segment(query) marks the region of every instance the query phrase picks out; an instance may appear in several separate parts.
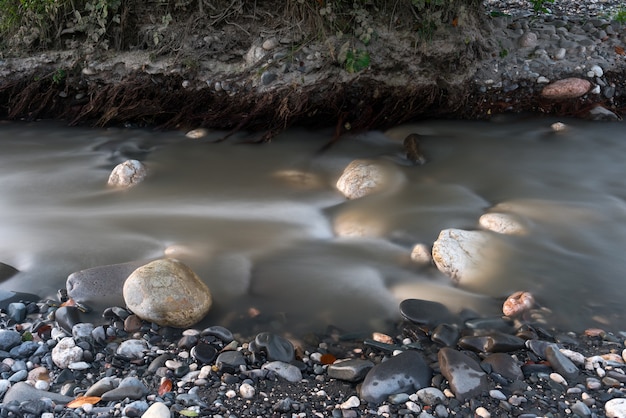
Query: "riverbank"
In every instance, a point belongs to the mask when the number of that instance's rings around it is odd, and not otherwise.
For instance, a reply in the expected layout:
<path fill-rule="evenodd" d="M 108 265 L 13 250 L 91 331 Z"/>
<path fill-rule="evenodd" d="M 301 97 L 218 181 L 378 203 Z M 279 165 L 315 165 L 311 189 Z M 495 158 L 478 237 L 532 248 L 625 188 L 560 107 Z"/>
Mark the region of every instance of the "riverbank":
<path fill-rule="evenodd" d="M 626 415 L 624 340 L 626 336 L 589 328 L 583 335 L 546 329 L 538 322 L 502 317 L 480 318 L 467 311 L 456 317 L 441 304 L 413 299 L 403 301 L 399 307 L 405 319 L 390 335 L 379 333 L 362 335 L 329 328 L 326 334 L 309 334 L 297 337 L 264 331 L 247 338 L 220 326 L 180 330 L 143 322 L 126 309 L 115 307 L 104 311 L 105 326 L 79 322 L 76 307 L 51 308 L 50 302 L 30 302 L 26 299 L 3 309 L 0 352 L 3 358 L 0 383 L 1 417 L 105 417 L 120 416 L 149 418 L 186 416 L 221 417 L 353 417 L 368 416 L 401 417 L 497 416 L 542 417 L 622 417 Z M 56 309 L 56 322 L 48 319 L 50 312 Z"/>
<path fill-rule="evenodd" d="M 365 42 L 352 36 L 328 33 L 311 40 L 295 39 L 303 34 L 255 25 L 224 24 L 181 33 L 173 23 L 164 28 L 163 38 L 179 36 L 176 52 L 157 54 L 154 49 L 86 53 L 72 50 L 50 51 L 27 57 L 0 59 L 0 117 L 15 119 L 62 118 L 73 124 L 151 126 L 170 129 L 208 128 L 257 131 L 259 140 L 268 140 L 288 126 L 335 127 L 336 137 L 349 131 L 384 129 L 411 120 L 434 118 L 486 119 L 498 114 L 527 112 L 598 119 L 620 119 L 626 105 L 624 38 L 626 25 L 612 19 L 619 5 L 611 3 L 567 6 L 567 1 L 549 14 L 534 15 L 526 2 L 487 2 L 481 16 L 460 15 L 428 38 L 407 26 L 393 26 L 384 12 L 375 20 L 370 14 L 363 24 L 373 36 Z M 547 98 L 542 95 L 543 88 L 554 81 L 572 77 L 589 80 L 589 89 L 572 98 Z"/>

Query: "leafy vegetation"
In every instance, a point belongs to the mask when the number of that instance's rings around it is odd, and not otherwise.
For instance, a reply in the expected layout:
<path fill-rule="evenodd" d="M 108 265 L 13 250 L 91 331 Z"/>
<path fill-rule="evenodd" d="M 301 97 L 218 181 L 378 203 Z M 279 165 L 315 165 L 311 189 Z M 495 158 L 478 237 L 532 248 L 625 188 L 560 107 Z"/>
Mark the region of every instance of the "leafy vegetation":
<path fill-rule="evenodd" d="M 548 4 L 552 4 L 556 1 L 554 0 L 530 0 L 532 6 L 535 13 L 546 13 L 549 11 L 546 6 Z"/>
<path fill-rule="evenodd" d="M 620 7 L 615 13 L 613 17 L 613 20 L 621 24 L 626 24 L 626 6 L 620 6 Z"/>

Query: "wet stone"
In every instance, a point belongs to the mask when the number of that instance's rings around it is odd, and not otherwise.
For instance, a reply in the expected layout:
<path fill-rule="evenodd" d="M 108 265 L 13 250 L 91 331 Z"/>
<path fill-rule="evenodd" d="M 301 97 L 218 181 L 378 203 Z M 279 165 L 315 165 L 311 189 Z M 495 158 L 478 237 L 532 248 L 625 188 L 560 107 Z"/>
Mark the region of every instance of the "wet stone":
<path fill-rule="evenodd" d="M 264 332 L 257 335 L 254 341 L 256 348 L 266 353 L 269 361 L 280 361 L 288 363 L 294 360 L 295 356 L 294 348 L 290 341 L 280 336 L 266 332 Z"/>
<path fill-rule="evenodd" d="M 239 351 L 226 351 L 219 354 L 215 362 L 218 369 L 223 372 L 233 372 L 241 366 L 246 364 L 243 354 Z"/>
<path fill-rule="evenodd" d="M 485 373 L 476 361 L 468 356 L 451 348 L 443 347 L 438 354 L 439 363 L 442 375 L 449 381 L 450 387 L 458 400 L 464 401 L 480 395 L 488 390 L 488 380 Z"/>
<path fill-rule="evenodd" d="M 302 379 L 302 375 L 300 370 L 296 366 L 279 361 L 275 361 L 264 364 L 261 369 L 272 371 L 278 376 L 290 382 L 294 383 L 298 382 Z"/>
<path fill-rule="evenodd" d="M 431 340 L 436 343 L 445 346 L 452 347 L 456 346 L 459 338 L 460 334 L 458 327 L 454 325 L 448 324 L 439 324 L 433 331 L 431 336 Z"/>
<path fill-rule="evenodd" d="M 342 360 L 328 366 L 327 375 L 331 378 L 352 382 L 357 382 L 363 380 L 371 368 L 375 366 L 370 360 L 355 359 Z"/>
<path fill-rule="evenodd" d="M 212 336 L 216 337 L 225 343 L 229 343 L 235 339 L 231 331 L 224 327 L 220 326 L 212 326 L 201 331 L 201 336 Z"/>
<path fill-rule="evenodd" d="M 525 342 L 521 338 L 511 335 L 500 333 L 492 333 L 483 337 L 468 337 L 467 341 L 465 337 L 459 340 L 459 345 L 463 347 L 469 339 L 474 339 L 472 346 L 479 349 L 474 351 L 480 351 L 489 353 L 502 352 L 511 352 L 523 348 Z"/>
<path fill-rule="evenodd" d="M 579 370 L 577 366 L 569 359 L 563 354 L 559 350 L 558 346 L 554 345 L 551 345 L 546 348 L 546 360 L 548 360 L 553 369 L 569 381 L 573 381 L 577 378 L 579 374 Z"/>
<path fill-rule="evenodd" d="M 191 349 L 191 356 L 199 362 L 203 364 L 210 364 L 216 359 L 217 355 L 217 350 L 211 345 L 207 343 L 200 341 L 196 346 Z"/>
<path fill-rule="evenodd" d="M 7 264 L 0 262 L 0 281 L 5 280 L 11 277 L 19 272 L 17 269 Z M 8 299 L 14 296 L 14 292 L 6 291 L 2 290 L 0 293 L 0 308 L 5 309 L 6 306 L 3 306 L 2 303 L 5 299 Z"/>
<path fill-rule="evenodd" d="M 403 317 L 409 321 L 419 325 L 435 326 L 443 322 L 448 322 L 452 319 L 452 315 L 446 306 L 440 303 L 426 300 L 416 299 L 406 299 L 400 303 L 400 312 Z"/>
<path fill-rule="evenodd" d="M 72 329 L 76 324 L 80 323 L 80 311 L 75 307 L 73 306 L 59 307 L 55 312 L 55 320 L 60 328 L 61 328 L 70 335 L 72 333 Z"/>
<path fill-rule="evenodd" d="M 430 385 L 430 381 L 432 376 L 432 370 L 426 363 L 421 354 L 415 351 L 406 351 L 393 357 L 386 361 L 375 366 L 367 374 L 361 387 L 360 397 L 368 402 L 378 403 L 385 399 L 388 395 L 417 390 Z"/>
<path fill-rule="evenodd" d="M 519 363 L 510 355 L 503 353 L 496 353 L 488 356 L 483 362 L 491 367 L 492 371 L 510 380 L 523 380 L 524 376 Z"/>

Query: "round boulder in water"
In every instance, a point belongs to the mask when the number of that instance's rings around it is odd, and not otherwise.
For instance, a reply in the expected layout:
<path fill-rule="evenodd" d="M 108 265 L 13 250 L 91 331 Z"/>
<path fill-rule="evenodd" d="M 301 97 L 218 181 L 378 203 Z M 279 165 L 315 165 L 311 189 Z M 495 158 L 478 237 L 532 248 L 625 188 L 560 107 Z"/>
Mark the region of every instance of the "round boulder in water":
<path fill-rule="evenodd" d="M 139 160 L 127 160 L 117 165 L 113 170 L 108 180 L 108 185 L 110 186 L 122 188 L 128 188 L 134 186 L 145 179 L 147 172 L 145 167 Z"/>
<path fill-rule="evenodd" d="M 209 289 L 189 267 L 177 260 L 171 259 L 159 259 L 136 269 L 127 279 L 123 288 L 123 294 L 125 302 L 129 309 L 142 319 L 153 322 L 161 326 L 168 326 L 180 328 L 189 327 L 201 320 L 208 312 L 212 303 L 212 297 Z"/>
<path fill-rule="evenodd" d="M 367 160 L 354 160 L 347 166 L 338 180 L 336 186 L 339 191 L 349 199 L 355 199 L 377 192 L 394 190 L 404 179 L 403 175 L 396 168 L 382 162 Z"/>

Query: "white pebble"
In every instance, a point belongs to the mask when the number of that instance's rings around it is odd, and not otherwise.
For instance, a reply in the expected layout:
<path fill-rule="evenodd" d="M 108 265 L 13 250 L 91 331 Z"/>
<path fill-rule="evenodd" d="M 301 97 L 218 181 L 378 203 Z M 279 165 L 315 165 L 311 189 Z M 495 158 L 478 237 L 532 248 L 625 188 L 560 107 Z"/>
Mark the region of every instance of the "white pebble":
<path fill-rule="evenodd" d="M 352 396 L 338 406 L 341 409 L 348 409 L 355 408 L 359 406 L 360 406 L 360 399 L 356 396 Z"/>
<path fill-rule="evenodd" d="M 412 412 L 419 413 L 421 412 L 421 407 L 417 404 L 416 403 L 411 401 L 407 401 L 406 404 L 405 403 L 407 409 Z"/>
<path fill-rule="evenodd" d="M 539 76 L 536 82 L 539 84 L 547 84 L 551 81 L 549 79 L 543 76 Z"/>
<path fill-rule="evenodd" d="M 606 417 L 617 418 L 626 417 L 626 398 L 616 398 L 610 400 L 606 402 L 605 407 Z"/>
<path fill-rule="evenodd" d="M 34 387 L 39 390 L 48 391 L 48 390 L 50 386 L 49 382 L 44 380 L 37 380 L 35 383 Z"/>
<path fill-rule="evenodd" d="M 567 382 L 565 378 L 561 375 L 558 373 L 551 373 L 550 375 L 550 379 L 555 382 L 563 385 L 567 386 Z"/>
<path fill-rule="evenodd" d="M 593 65 L 590 70 L 596 77 L 601 77 L 603 76 L 603 72 L 602 68 L 598 65 Z"/>
<path fill-rule="evenodd" d="M 475 410 L 475 416 L 477 417 L 486 418 L 490 418 L 491 416 L 491 415 L 484 407 L 480 407 Z"/>
<path fill-rule="evenodd" d="M 587 390 L 588 389 L 593 390 L 597 390 L 601 388 L 602 387 L 601 383 L 598 379 L 592 378 L 587 378 L 586 383 Z"/>
<path fill-rule="evenodd" d="M 208 130 L 202 128 L 198 128 L 187 132 L 185 136 L 189 138 L 194 138 L 194 139 L 203 137 L 207 135 L 208 135 Z M 187 330 L 185 332 L 189 331 L 191 330 Z"/>
<path fill-rule="evenodd" d="M 252 398 L 255 394 L 255 388 L 251 385 L 247 383 L 243 383 L 240 387 L 239 391 L 243 399 L 248 399 Z"/>
<path fill-rule="evenodd" d="M 600 94 L 600 92 L 601 90 L 599 85 L 597 85 L 592 89 L 591 89 L 590 93 L 595 94 Z"/>
<path fill-rule="evenodd" d="M 181 361 L 173 360 L 170 359 L 165 362 L 165 365 L 168 369 L 173 370 L 183 366 L 183 364 Z"/>
<path fill-rule="evenodd" d="M 596 370 L 596 374 L 601 378 L 605 376 L 606 375 L 606 371 L 603 368 L 599 367 Z"/>
<path fill-rule="evenodd" d="M 580 365 L 584 365 L 585 363 L 585 356 L 580 353 L 567 349 L 560 349 L 560 352 L 566 356 L 568 358 L 574 363 Z"/>
<path fill-rule="evenodd" d="M 225 395 L 227 398 L 231 398 L 231 399 L 237 396 L 236 392 L 235 391 L 231 389 L 226 392 Z"/>

